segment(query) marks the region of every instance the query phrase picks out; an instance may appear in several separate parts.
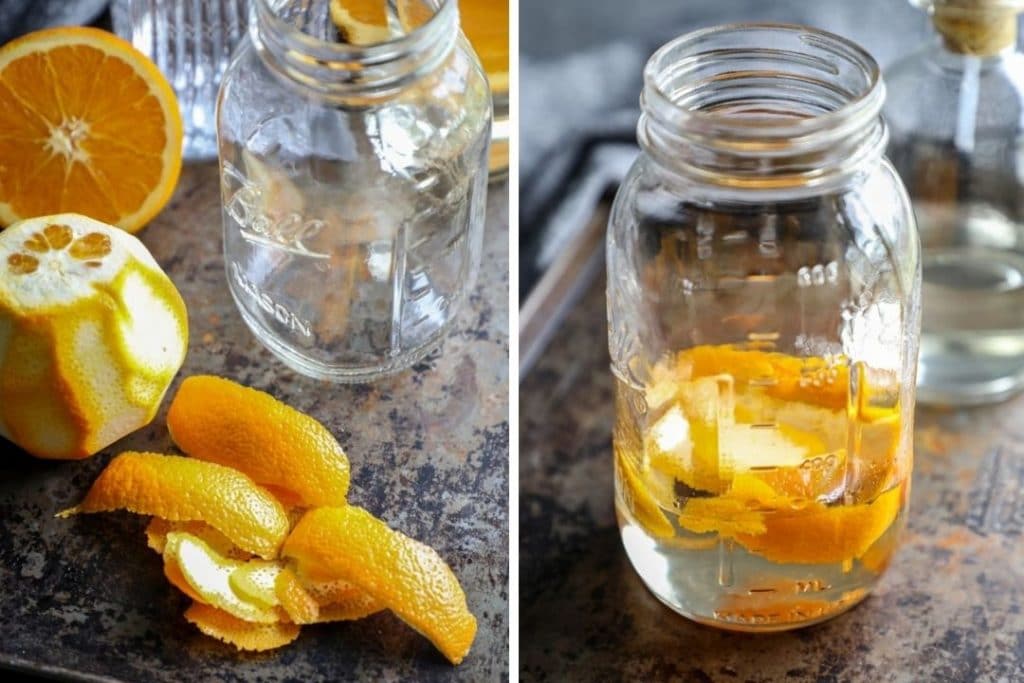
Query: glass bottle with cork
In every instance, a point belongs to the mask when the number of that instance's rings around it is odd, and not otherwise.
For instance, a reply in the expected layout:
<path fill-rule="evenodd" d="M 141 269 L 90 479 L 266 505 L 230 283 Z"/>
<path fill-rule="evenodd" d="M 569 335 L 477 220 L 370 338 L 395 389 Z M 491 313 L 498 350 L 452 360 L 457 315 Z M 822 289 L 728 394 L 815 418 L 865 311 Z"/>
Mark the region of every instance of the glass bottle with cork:
<path fill-rule="evenodd" d="M 1024 150 L 1024 56 L 1017 49 L 1017 19 L 1024 6 L 1020 0 L 911 0 L 929 13 L 938 38 L 889 68 L 886 75 L 889 93 L 885 114 L 891 133 L 889 155 L 910 192 L 918 221 L 923 249 L 923 332 L 918 377 L 920 400 L 933 404 L 966 405 L 1000 401 L 1024 389 Z"/>

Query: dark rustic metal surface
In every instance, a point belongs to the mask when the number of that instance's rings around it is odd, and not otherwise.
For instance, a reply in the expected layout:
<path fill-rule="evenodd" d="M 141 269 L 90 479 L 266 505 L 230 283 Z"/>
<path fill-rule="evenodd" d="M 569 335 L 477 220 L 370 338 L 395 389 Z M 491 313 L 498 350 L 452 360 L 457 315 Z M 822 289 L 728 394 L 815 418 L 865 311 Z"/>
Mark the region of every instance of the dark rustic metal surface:
<path fill-rule="evenodd" d="M 453 668 L 428 641 L 387 612 L 356 622 L 304 627 L 299 640 L 284 649 L 260 655 L 244 654 L 200 634 L 181 616 L 189 601 L 163 579 L 160 557 L 145 547 L 145 519 L 125 513 L 80 516 L 67 521 L 53 518 L 56 511 L 77 503 L 111 455 L 126 449 L 171 452 L 172 446 L 163 422 L 167 404 L 152 424 L 87 461 L 64 463 L 36 461 L 0 439 L 0 666 L 108 681 L 377 681 L 508 680 L 508 317 L 507 186 L 491 187 L 485 247 L 479 282 L 442 354 L 435 353 L 411 370 L 372 386 L 337 386 L 310 380 L 288 370 L 259 345 L 244 326 L 228 294 L 222 264 L 219 189 L 214 166 L 186 168 L 171 204 L 140 236 L 182 292 L 190 313 L 191 347 L 180 376 L 211 372 L 263 389 L 319 419 L 340 439 L 354 467 L 350 501 L 369 509 L 396 528 L 437 548 L 462 582 L 480 630 L 465 663 Z"/>
<path fill-rule="evenodd" d="M 621 548 L 613 509 L 611 435 L 613 384 L 608 366 L 603 285 L 601 281 L 574 312 L 520 390 L 520 490 L 521 676 L 526 681 L 947 681 L 1024 681 L 1024 396 L 996 407 L 953 412 L 918 411 L 911 511 L 902 548 L 874 594 L 851 611 L 821 625 L 787 633 L 760 635 L 730 633 L 694 624 L 663 606 L 643 587 Z"/>

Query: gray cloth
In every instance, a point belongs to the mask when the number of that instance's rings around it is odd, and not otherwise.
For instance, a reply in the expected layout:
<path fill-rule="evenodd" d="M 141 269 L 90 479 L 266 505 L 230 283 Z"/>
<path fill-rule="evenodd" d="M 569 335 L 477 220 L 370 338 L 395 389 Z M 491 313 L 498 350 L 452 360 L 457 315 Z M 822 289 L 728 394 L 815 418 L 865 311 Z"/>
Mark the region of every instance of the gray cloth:
<path fill-rule="evenodd" d="M 51 26 L 88 24 L 97 18 L 107 6 L 109 0 L 0 0 L 0 45 L 15 37 L 32 31 Z"/>
<path fill-rule="evenodd" d="M 807 24 L 839 33 L 863 45 L 883 65 L 924 43 L 928 33 L 926 16 L 903 0 L 819 0 L 783 0 L 775 2 L 764 0 L 638 0 L 628 6 L 608 0 L 522 0 L 520 7 L 521 44 L 520 79 L 520 139 L 521 293 L 525 295 L 555 255 L 571 244 L 575 233 L 584 227 L 597 201 L 615 189 L 638 151 L 634 144 L 643 66 L 648 56 L 664 42 L 695 29 L 722 23 L 768 21 Z"/>

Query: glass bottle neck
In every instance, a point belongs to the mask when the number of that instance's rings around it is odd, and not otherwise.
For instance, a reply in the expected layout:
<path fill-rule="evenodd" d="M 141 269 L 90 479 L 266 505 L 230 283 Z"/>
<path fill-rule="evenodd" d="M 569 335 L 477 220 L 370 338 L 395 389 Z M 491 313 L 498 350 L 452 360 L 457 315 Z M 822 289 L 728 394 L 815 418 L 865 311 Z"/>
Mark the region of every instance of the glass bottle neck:
<path fill-rule="evenodd" d="M 880 160 L 888 139 L 880 113 L 885 94 L 877 64 L 862 49 L 838 36 L 806 27 L 764 24 L 724 26 L 690 34 L 666 45 L 653 56 L 646 67 L 638 138 L 647 155 L 661 168 L 718 194 L 741 193 L 747 198 L 810 196 L 847 183 L 863 168 Z"/>
<path fill-rule="evenodd" d="M 1019 10 L 1000 6 L 991 7 L 982 2 L 941 3 L 932 8 L 932 23 L 939 35 L 946 50 L 955 54 L 982 57 L 995 56 L 1016 46 L 1018 29 L 1017 16 Z"/>
<path fill-rule="evenodd" d="M 457 0 L 415 0 L 400 4 L 402 8 L 394 20 L 389 40 L 372 44 L 358 45 L 333 41 L 338 32 L 331 20 L 327 1 L 300 2 L 295 0 L 254 0 L 250 35 L 257 53 L 270 70 L 287 81 L 328 100 L 369 102 L 389 97 L 436 69 L 451 53 L 459 37 Z"/>

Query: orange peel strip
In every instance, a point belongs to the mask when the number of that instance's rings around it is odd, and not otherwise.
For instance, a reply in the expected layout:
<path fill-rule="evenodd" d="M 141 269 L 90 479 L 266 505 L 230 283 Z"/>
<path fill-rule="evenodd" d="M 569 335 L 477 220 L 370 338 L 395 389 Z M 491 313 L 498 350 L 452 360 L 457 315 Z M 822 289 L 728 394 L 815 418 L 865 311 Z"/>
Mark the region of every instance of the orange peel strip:
<path fill-rule="evenodd" d="M 300 565 L 318 565 L 337 577 L 351 582 L 370 595 L 376 598 L 404 621 L 429 639 L 454 664 L 461 662 L 471 647 L 477 628 L 476 619 L 468 610 L 464 593 L 457 579 L 443 559 L 431 548 L 389 528 L 386 524 L 361 508 L 349 506 L 342 508 L 318 508 L 307 513 L 295 528 L 285 543 L 282 554 L 297 560 Z"/>
<path fill-rule="evenodd" d="M 146 529 L 147 546 L 159 554 L 163 554 L 166 543 L 167 534 L 173 532 L 184 532 L 197 537 L 201 539 L 219 554 L 232 559 L 245 560 L 252 558 L 252 554 L 237 547 L 229 539 L 216 529 L 204 522 L 198 521 L 173 522 L 157 517 L 153 517 Z"/>
<path fill-rule="evenodd" d="M 204 521 L 227 537 L 240 548 L 266 558 L 275 557 L 289 529 L 287 515 L 279 502 L 238 471 L 212 463 L 183 457 L 144 453 L 126 452 L 114 458 L 101 473 L 82 502 L 77 506 L 61 512 L 57 516 L 66 517 L 73 514 L 113 511 L 123 509 L 140 514 L 153 515 L 172 521 Z"/>
<path fill-rule="evenodd" d="M 318 623 L 320 614 L 320 607 L 318 603 L 303 586 L 294 572 L 287 568 L 282 568 L 275 580 L 274 585 L 276 597 L 280 605 L 285 611 L 293 623 L 300 624 Z"/>
<path fill-rule="evenodd" d="M 901 487 L 894 487 L 869 504 L 827 507 L 817 503 L 800 512 L 789 515 L 766 514 L 764 518 L 765 533 L 756 535 L 736 534 L 735 539 L 748 550 L 773 562 L 789 564 L 819 564 L 844 562 L 864 556 L 894 522 L 902 506 Z"/>
<path fill-rule="evenodd" d="M 630 461 L 628 455 L 620 453 L 616 447 L 615 457 L 616 481 L 620 498 L 626 508 L 636 521 L 651 535 L 660 539 L 672 538 L 675 534 L 675 530 L 658 504 L 657 500 L 650 492 Z"/>
<path fill-rule="evenodd" d="M 280 620 L 280 614 L 274 607 L 249 599 L 234 588 L 230 577 L 243 563 L 220 556 L 200 539 L 182 532 L 172 532 L 168 534 L 164 555 L 165 563 L 174 563 L 189 586 L 201 597 L 201 601 L 223 610 L 238 618 L 255 623 L 272 623 Z M 273 564 L 253 559 L 252 563 Z"/>
<path fill-rule="evenodd" d="M 375 598 L 348 581 L 338 579 L 334 580 L 314 581 L 300 579 L 304 588 L 319 604 L 317 622 L 352 620 L 363 618 L 383 610 L 384 606 Z"/>
<path fill-rule="evenodd" d="M 287 505 L 300 502 L 307 507 L 345 504 L 350 475 L 348 458 L 333 435 L 317 420 L 288 406 L 266 393 L 215 376 L 193 376 L 184 380 L 169 409 L 167 424 L 174 442 L 186 453 L 196 458 L 241 470 L 259 484 L 271 486 L 276 491 L 283 491 L 282 498 Z"/>
<path fill-rule="evenodd" d="M 298 625 L 284 622 L 260 624 L 246 622 L 214 607 L 196 602 L 185 611 L 185 618 L 205 634 L 234 646 L 239 650 L 256 651 L 272 650 L 289 644 L 298 638 L 300 630 Z"/>
<path fill-rule="evenodd" d="M 189 583 L 182 573 L 180 568 L 176 559 L 172 557 L 165 557 L 163 565 L 164 575 L 173 586 L 177 588 L 187 596 L 197 602 L 208 603 Z"/>

